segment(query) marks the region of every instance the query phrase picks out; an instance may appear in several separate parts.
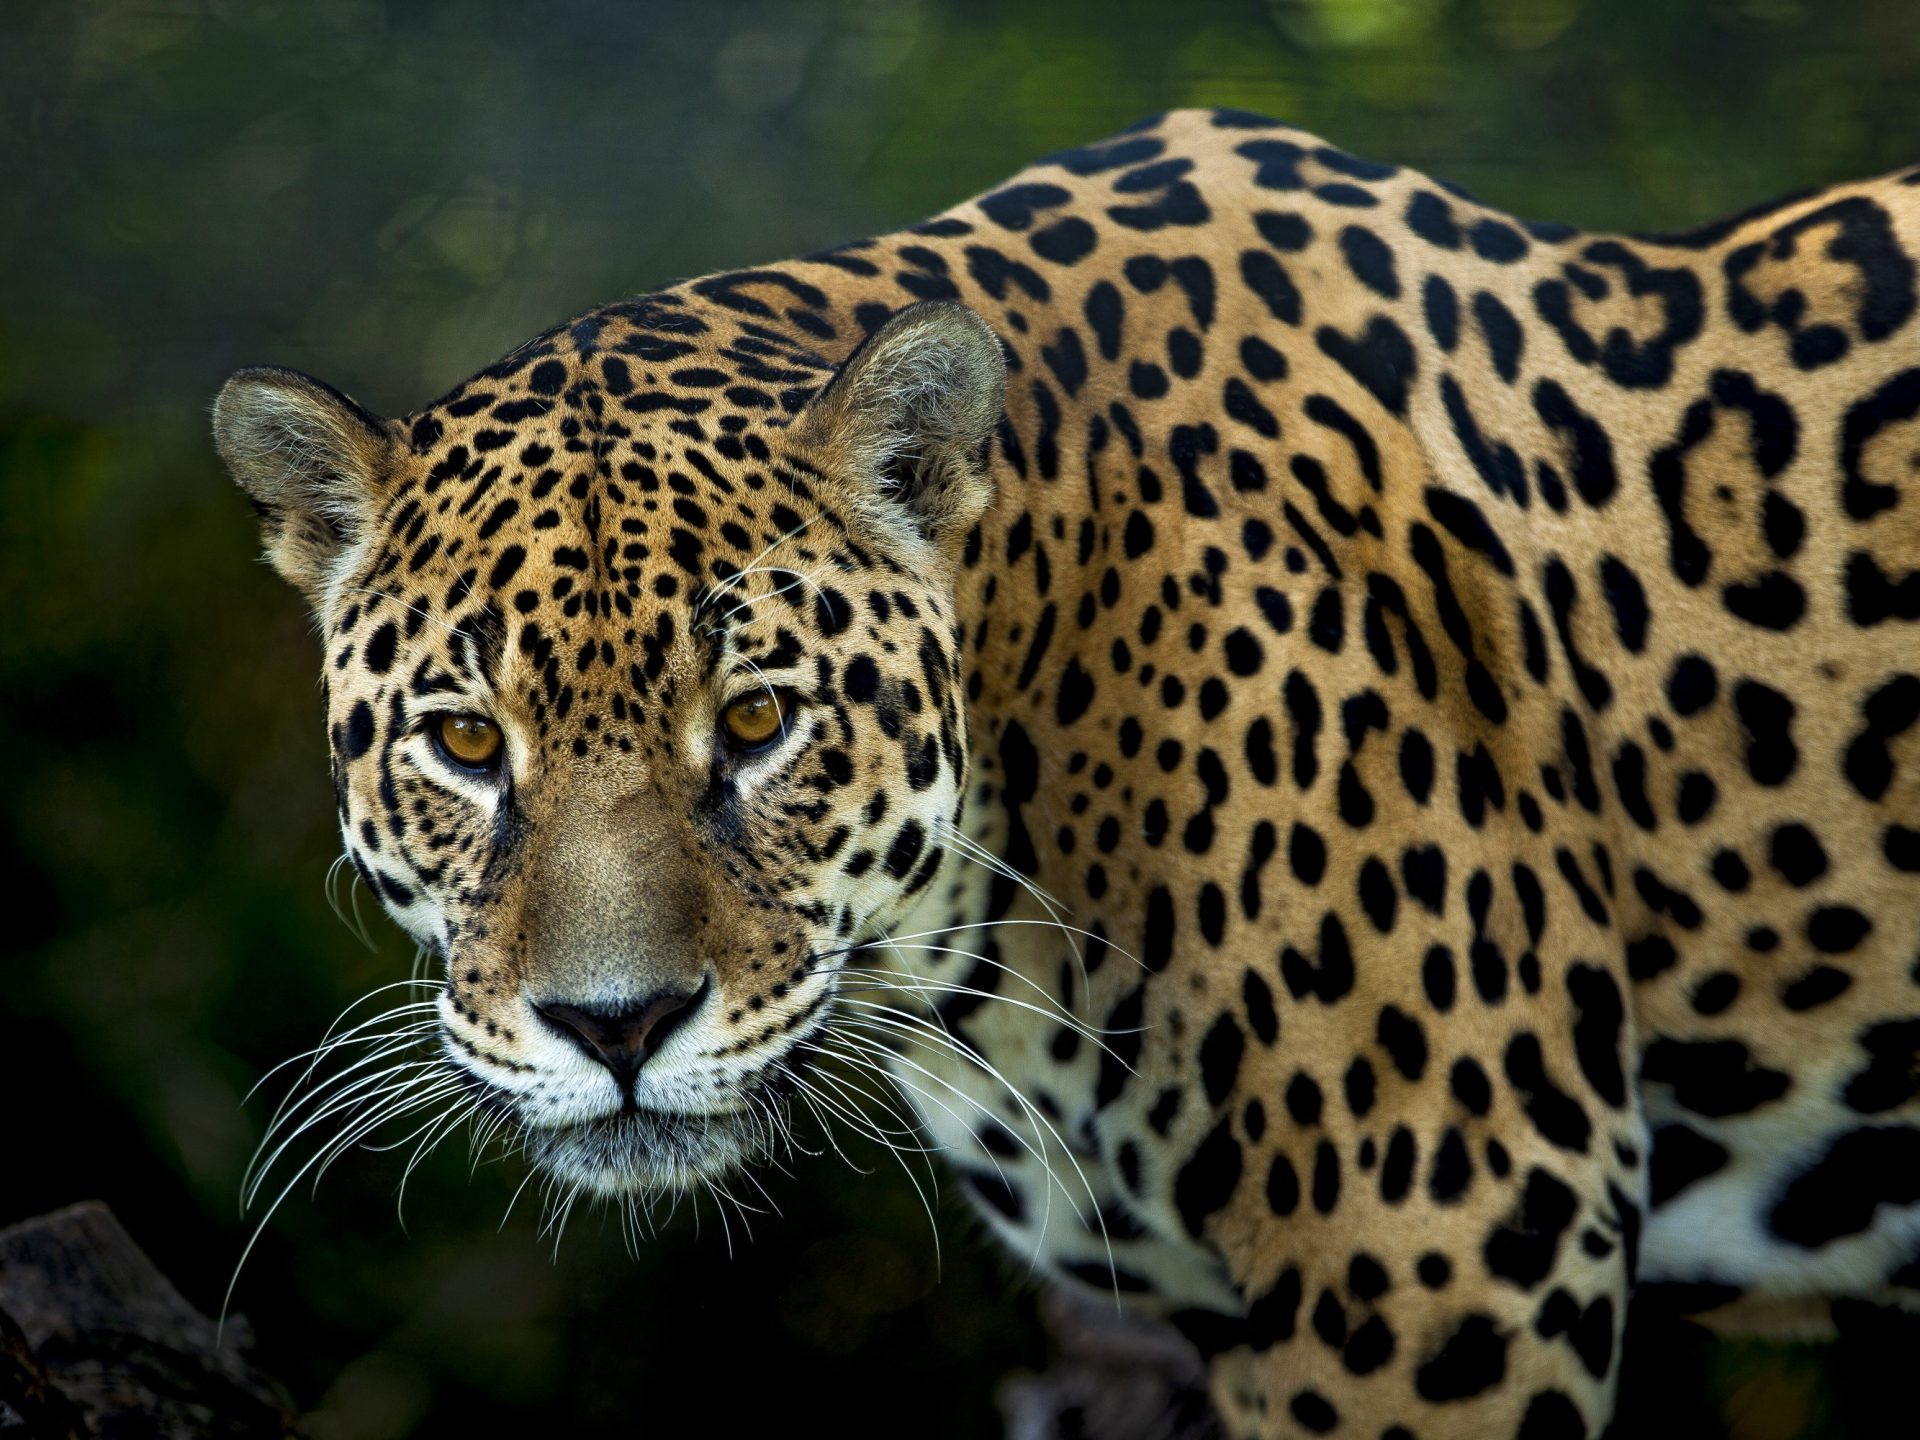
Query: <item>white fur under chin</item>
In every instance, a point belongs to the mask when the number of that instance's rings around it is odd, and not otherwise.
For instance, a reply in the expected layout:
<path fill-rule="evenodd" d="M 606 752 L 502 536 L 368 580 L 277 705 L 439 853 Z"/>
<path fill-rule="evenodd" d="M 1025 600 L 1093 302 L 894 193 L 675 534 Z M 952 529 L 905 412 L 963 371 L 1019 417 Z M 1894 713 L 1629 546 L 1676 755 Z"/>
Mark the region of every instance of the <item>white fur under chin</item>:
<path fill-rule="evenodd" d="M 750 1162 L 757 1149 L 742 1118 L 728 1113 L 685 1116 L 643 1111 L 611 1115 L 599 1120 L 562 1126 L 527 1126 L 522 1133 L 525 1152 L 530 1161 L 564 1185 L 611 1197 L 665 1194 L 689 1189 L 704 1181 L 717 1181 Z"/>

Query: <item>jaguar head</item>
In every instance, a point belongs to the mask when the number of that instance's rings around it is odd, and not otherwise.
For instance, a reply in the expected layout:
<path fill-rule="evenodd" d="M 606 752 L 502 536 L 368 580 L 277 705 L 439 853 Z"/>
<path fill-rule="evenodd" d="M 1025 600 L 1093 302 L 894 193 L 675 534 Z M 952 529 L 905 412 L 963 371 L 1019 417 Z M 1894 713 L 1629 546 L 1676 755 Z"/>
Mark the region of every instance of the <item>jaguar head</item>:
<path fill-rule="evenodd" d="M 324 642 L 324 686 L 334 785 L 347 855 L 394 919 L 446 965 L 436 1016 L 443 1058 L 479 1107 L 512 1120 L 535 1161 L 573 1186 L 614 1194 L 685 1184 L 744 1163 L 768 1132 L 769 1106 L 815 1058 L 848 950 L 898 919 L 933 880 L 966 783 L 968 745 L 954 582 L 991 491 L 983 457 L 1003 406 L 1003 352 L 990 330 L 964 306 L 934 301 L 898 312 L 838 365 L 813 346 L 679 295 L 609 306 L 540 338 L 412 417 L 382 420 L 326 385 L 285 369 L 241 370 L 214 406 L 218 452 L 257 507 L 269 561 L 308 598 Z"/>

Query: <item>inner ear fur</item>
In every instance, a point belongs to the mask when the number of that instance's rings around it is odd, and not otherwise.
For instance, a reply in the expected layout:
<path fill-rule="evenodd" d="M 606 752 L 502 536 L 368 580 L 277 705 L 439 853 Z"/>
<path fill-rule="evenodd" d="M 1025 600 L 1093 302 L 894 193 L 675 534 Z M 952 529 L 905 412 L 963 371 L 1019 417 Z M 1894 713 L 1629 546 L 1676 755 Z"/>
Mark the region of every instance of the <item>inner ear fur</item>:
<path fill-rule="evenodd" d="M 893 316 L 855 351 L 797 421 L 802 442 L 827 454 L 836 472 L 853 476 L 879 504 L 872 508 L 895 519 L 904 516 L 921 535 L 948 550 L 955 547 L 992 501 L 984 454 L 1003 412 L 1006 372 L 1001 343 L 984 321 L 966 306 L 944 300 L 914 304 Z"/>
<path fill-rule="evenodd" d="M 215 447 L 236 482 L 247 492 L 259 518 L 267 559 L 319 609 L 339 558 L 362 536 L 376 513 L 396 444 L 393 426 L 326 384 L 296 371 L 272 367 L 253 367 L 236 372 L 221 389 L 213 408 Z"/>

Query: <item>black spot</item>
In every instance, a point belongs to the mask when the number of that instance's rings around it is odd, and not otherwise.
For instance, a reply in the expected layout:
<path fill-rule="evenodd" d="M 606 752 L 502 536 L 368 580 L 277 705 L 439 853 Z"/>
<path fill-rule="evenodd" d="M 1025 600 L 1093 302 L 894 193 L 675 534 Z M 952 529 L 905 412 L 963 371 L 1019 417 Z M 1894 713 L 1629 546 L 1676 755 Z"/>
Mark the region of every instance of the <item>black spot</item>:
<path fill-rule="evenodd" d="M 1387 1292 L 1389 1285 L 1387 1273 L 1378 1261 L 1366 1253 L 1359 1253 L 1350 1258 L 1348 1270 L 1348 1288 L 1355 1298 L 1365 1302 L 1371 1302 Z"/>
<path fill-rule="evenodd" d="M 1076 656 L 1070 658 L 1060 677 L 1056 701 L 1056 716 L 1061 726 L 1070 725 L 1084 714 L 1091 703 L 1095 690 L 1093 679 L 1080 665 Z"/>
<path fill-rule="evenodd" d="M 1472 307 L 1487 344 L 1490 357 L 1500 378 L 1510 385 L 1517 377 L 1524 344 L 1524 336 L 1521 326 L 1507 307 L 1489 292 L 1481 291 L 1474 296 Z"/>
<path fill-rule="evenodd" d="M 1284 379 L 1290 371 L 1285 356 L 1259 337 L 1249 336 L 1242 340 L 1239 351 L 1241 363 L 1255 380 L 1265 382 Z"/>
<path fill-rule="evenodd" d="M 1362 1119 L 1371 1112 L 1376 1098 L 1376 1079 L 1374 1070 L 1364 1057 L 1358 1057 L 1350 1064 L 1342 1081 L 1349 1111 L 1356 1119 Z"/>
<path fill-rule="evenodd" d="M 1463 1400 L 1483 1393 L 1505 1379 L 1508 1336 L 1499 1330 L 1491 1316 L 1476 1313 L 1466 1316 L 1435 1352 L 1422 1362 L 1415 1375 L 1417 1393 L 1424 1399 L 1438 1403 Z"/>
<path fill-rule="evenodd" d="M 1289 1083 L 1284 1098 L 1289 1115 L 1297 1125 L 1313 1126 L 1319 1123 L 1323 1110 L 1323 1095 L 1317 1082 L 1303 1072 L 1298 1072 Z"/>
<path fill-rule="evenodd" d="M 1435 341 L 1446 352 L 1453 352 L 1458 342 L 1459 311 L 1457 298 L 1450 284 L 1442 277 L 1436 274 L 1428 277 L 1423 287 L 1423 308 L 1426 324 Z"/>
<path fill-rule="evenodd" d="M 1537 312 L 1559 333 L 1568 353 L 1581 364 L 1598 365 L 1616 384 L 1629 388 L 1656 388 L 1666 384 L 1672 373 L 1675 351 L 1698 336 L 1703 318 L 1701 284 L 1690 269 L 1651 267 L 1641 255 L 1615 240 L 1598 240 L 1583 247 L 1578 262 L 1568 261 L 1563 267 L 1564 279 L 1543 280 L 1533 289 Z M 1659 331 L 1642 341 L 1622 326 L 1614 323 L 1598 340 L 1582 325 L 1571 295 L 1575 285 L 1597 298 L 1617 283 L 1632 301 L 1656 300 L 1661 318 Z M 1617 280 L 1602 278 L 1601 270 L 1617 272 Z"/>
<path fill-rule="evenodd" d="M 1576 1052 L 1582 1073 L 1604 1101 L 1617 1109 L 1626 1103 L 1626 1086 L 1620 1060 L 1620 1046 L 1625 1016 L 1619 987 L 1608 972 L 1586 964 L 1575 964 L 1568 970 L 1567 985 L 1574 1008 L 1574 1036 Z"/>
<path fill-rule="evenodd" d="M 1449 1126 L 1445 1131 L 1436 1149 L 1429 1184 L 1429 1193 L 1436 1203 L 1444 1205 L 1459 1201 L 1472 1180 L 1472 1166 L 1463 1135 L 1458 1128 Z"/>
<path fill-rule="evenodd" d="M 1434 757 L 1431 743 L 1421 731 L 1410 727 L 1403 735 L 1399 756 L 1401 778 L 1409 793 L 1418 804 L 1425 805 L 1430 797 L 1434 776 Z"/>
<path fill-rule="evenodd" d="M 518 545 L 510 545 L 504 549 L 496 559 L 489 575 L 489 586 L 496 590 L 501 589 L 516 575 L 527 557 L 524 548 Z"/>
<path fill-rule="evenodd" d="M 1405 415 L 1407 392 L 1417 370 L 1413 348 L 1401 328 L 1386 316 L 1374 316 L 1357 340 L 1325 325 L 1318 329 L 1315 337 L 1320 349 L 1363 385 L 1383 407 L 1396 416 Z"/>
<path fill-rule="evenodd" d="M 1068 396 L 1076 396 L 1086 380 L 1088 371 L 1084 351 L 1076 331 L 1070 327 L 1062 327 L 1057 333 L 1052 344 L 1041 346 L 1041 356 Z"/>
<path fill-rule="evenodd" d="M 1446 946 L 1436 945 L 1429 948 L 1423 960 L 1422 973 L 1423 988 L 1430 1004 L 1441 1013 L 1450 1011 L 1454 1003 L 1457 987 L 1457 972 L 1453 954 Z"/>
<path fill-rule="evenodd" d="M 1573 1190 L 1546 1170 L 1536 1167 L 1529 1170 L 1516 1211 L 1489 1235 L 1482 1254 L 1491 1275 L 1527 1291 L 1536 1288 L 1555 1269 L 1561 1239 L 1572 1224 L 1579 1205 Z"/>
<path fill-rule="evenodd" d="M 1491 1085 L 1484 1069 L 1472 1058 L 1463 1056 L 1455 1061 L 1449 1076 L 1449 1087 L 1452 1094 L 1473 1115 L 1483 1117 L 1490 1112 L 1492 1097 Z"/>
<path fill-rule="evenodd" d="M 1697 1014 L 1713 1015 L 1722 1013 L 1736 1001 L 1742 988 L 1742 981 L 1738 975 L 1730 971 L 1723 970 L 1707 975 L 1693 990 L 1689 1001 Z"/>
<path fill-rule="evenodd" d="M 1262 1352 L 1281 1342 L 1292 1338 L 1296 1331 L 1298 1311 L 1302 1300 L 1302 1283 L 1298 1269 L 1290 1266 L 1284 1269 L 1267 1292 L 1253 1300 L 1247 1309 L 1245 1325 L 1245 1343 Z"/>
<path fill-rule="evenodd" d="M 1868 1065 L 1849 1079 L 1842 1096 L 1849 1107 L 1861 1113 L 1877 1114 L 1900 1107 L 1920 1093 L 1920 1020 L 1911 1018 L 1870 1024 L 1857 1039 L 1869 1058 Z"/>
<path fill-rule="evenodd" d="M 1605 505 L 1615 493 L 1617 482 L 1610 437 L 1597 421 L 1579 409 L 1565 390 L 1551 378 L 1537 382 L 1533 394 L 1536 412 L 1544 424 L 1560 436 L 1576 490 L 1587 504 L 1596 508 Z"/>
<path fill-rule="evenodd" d="M 1501 574 L 1510 576 L 1515 572 L 1511 556 L 1479 506 L 1465 497 L 1436 486 L 1428 486 L 1424 497 L 1429 511 L 1444 528 L 1470 550 L 1480 554 Z"/>
<path fill-rule="evenodd" d="M 966 248 L 968 272 L 981 287 L 996 300 L 1005 300 L 1011 284 L 1031 299 L 1043 303 L 1051 297 L 1051 288 L 1041 276 L 1029 266 L 987 246 L 973 245 Z M 1087 305 L 1088 319 L 1092 322 L 1096 311 L 1095 298 L 1090 295 Z M 1103 282 L 1104 288 L 1111 291 L 1111 285 Z"/>
<path fill-rule="evenodd" d="M 1263 651 L 1259 641 L 1244 627 L 1231 631 L 1225 638 L 1223 645 L 1229 670 L 1236 676 L 1247 677 L 1259 672 L 1263 659 Z"/>
<path fill-rule="evenodd" d="M 1516 1440 L 1588 1440 L 1589 1431 L 1579 1409 L 1565 1393 L 1555 1388 L 1537 1392 L 1530 1401 L 1516 1436 Z"/>
<path fill-rule="evenodd" d="M 1322 1215 L 1332 1214 L 1338 1203 L 1341 1183 L 1339 1155 L 1331 1141 L 1322 1140 L 1316 1146 L 1311 1188 L 1311 1193 L 1315 1209 Z"/>
<path fill-rule="evenodd" d="M 1728 1149 L 1686 1125 L 1676 1123 L 1659 1126 L 1652 1134 L 1652 1150 L 1649 1162 L 1649 1197 L 1651 1205 L 1658 1207 L 1698 1181 L 1721 1170 L 1731 1158 Z"/>
<path fill-rule="evenodd" d="M 1669 676 L 1667 688 L 1668 700 L 1678 715 L 1690 716 L 1712 704 L 1718 694 L 1718 682 L 1713 666 L 1702 656 L 1690 654 L 1677 659 Z"/>
<path fill-rule="evenodd" d="M 1313 1310 L 1312 1319 L 1313 1328 L 1322 1342 L 1331 1348 L 1340 1349 L 1345 1343 L 1349 1332 L 1344 1307 L 1330 1288 L 1322 1290 Z"/>
<path fill-rule="evenodd" d="M 1436 248 L 1452 251 L 1461 248 L 1462 236 L 1449 205 L 1442 197 L 1429 191 L 1419 191 L 1410 198 L 1404 217 L 1406 224 L 1418 235 Z"/>
<path fill-rule="evenodd" d="M 890 846 L 884 863 L 887 873 L 897 879 L 904 878 L 921 855 L 925 842 L 925 831 L 919 820 L 909 819 L 903 823 Z"/>
<path fill-rule="evenodd" d="M 1201 1235 L 1206 1218 L 1224 1208 L 1231 1200 L 1241 1178 L 1244 1163 L 1241 1146 L 1231 1133 L 1231 1119 L 1223 1119 L 1203 1140 L 1177 1174 L 1174 1187 L 1174 1200 L 1189 1234 L 1196 1237 Z"/>
<path fill-rule="evenodd" d="M 1825 954 L 1845 954 L 1857 948 L 1873 928 L 1872 920 L 1851 906 L 1836 905 L 1816 908 L 1806 922 L 1806 936 L 1814 948 Z"/>
<path fill-rule="evenodd" d="M 1646 756 L 1638 744 L 1628 740 L 1616 752 L 1612 766 L 1612 777 L 1624 810 L 1639 828 L 1649 831 L 1655 829 L 1657 821 L 1645 791 Z"/>
<path fill-rule="evenodd" d="M 384 674 L 389 671 L 393 662 L 397 646 L 397 629 L 391 621 L 381 625 L 368 640 L 363 652 L 363 663 L 372 674 Z"/>
<path fill-rule="evenodd" d="M 1861 732 L 1848 744 L 1843 763 L 1847 779 L 1862 796 L 1870 800 L 1881 800 L 1891 784 L 1896 770 L 1887 742 L 1911 729 L 1920 718 L 1920 677 L 1902 673 L 1880 687 L 1862 703 L 1864 725 Z"/>
<path fill-rule="evenodd" d="M 1569 570 L 1558 557 L 1553 557 L 1544 568 L 1547 595 L 1561 647 L 1583 698 L 1597 712 L 1611 706 L 1613 693 L 1611 684 L 1604 673 L 1587 662 L 1582 655 L 1573 626 L 1573 613 L 1578 603 L 1577 586 Z M 1569 728 L 1579 727 L 1578 717 L 1569 709 L 1564 712 L 1564 724 Z M 1582 796 L 1582 802 L 1588 809 L 1597 811 L 1597 800 Z M 1586 751 L 1583 733 L 1579 742 L 1581 750 Z"/>
<path fill-rule="evenodd" d="M 1031 247 L 1040 257 L 1056 264 L 1072 265 L 1093 251 L 1097 244 L 1097 234 L 1089 223 L 1077 217 L 1065 217 L 1037 232 L 1028 240 Z"/>
<path fill-rule="evenodd" d="M 1007 187 L 983 197 L 977 202 L 981 210 L 996 224 L 1006 229 L 1020 231 L 1027 229 L 1033 222 L 1036 211 L 1061 205 L 1071 200 L 1071 192 L 1058 185 L 1039 183 L 1027 183 Z"/>
<path fill-rule="evenodd" d="M 1145 910 L 1141 960 L 1150 973 L 1159 974 L 1171 962 L 1175 923 L 1172 897 L 1166 886 L 1154 886 L 1148 893 Z"/>
<path fill-rule="evenodd" d="M 1639 654 L 1644 650 L 1649 614 L 1644 589 L 1634 572 L 1623 562 L 1609 555 L 1603 558 L 1600 568 L 1602 587 L 1614 615 L 1616 633 L 1622 644 L 1630 653 Z"/>
<path fill-rule="evenodd" d="M 1339 238 L 1340 251 L 1348 266 L 1361 282 L 1376 293 L 1389 300 L 1399 298 L 1400 286 L 1392 251 L 1374 232 L 1361 226 L 1351 225 L 1343 229 Z"/>
<path fill-rule="evenodd" d="M 1790 1011 L 1801 1013 L 1830 1003 L 1848 990 L 1853 983 L 1851 974 L 1834 967 L 1818 963 L 1780 987 L 1781 1004 Z"/>
<path fill-rule="evenodd" d="M 1284 1217 L 1291 1215 L 1297 1209 L 1301 1196 L 1301 1190 L 1296 1169 L 1285 1154 L 1276 1153 L 1271 1162 L 1266 1183 L 1266 1197 L 1271 1212 L 1277 1216 Z"/>
<path fill-rule="evenodd" d="M 1129 374 L 1129 387 L 1134 395 L 1142 399 L 1155 399 L 1165 396 L 1171 387 L 1165 372 L 1159 365 L 1146 361 L 1137 360 L 1131 363 Z"/>
<path fill-rule="evenodd" d="M 1308 886 L 1317 885 L 1324 874 L 1326 866 L 1326 846 L 1319 834 L 1305 823 L 1296 821 L 1293 825 L 1289 839 L 1289 865 L 1296 878 Z"/>
<path fill-rule="evenodd" d="M 1920 1130 L 1904 1126 L 1863 1127 L 1838 1136 L 1818 1161 L 1788 1184 L 1767 1219 L 1772 1232 L 1789 1243 L 1812 1249 L 1869 1229 L 1879 1205 L 1899 1207 L 1920 1203 Z"/>
<path fill-rule="evenodd" d="M 1317 1392 L 1309 1389 L 1301 1391 L 1293 1397 L 1289 1408 L 1295 1420 L 1305 1429 L 1314 1434 L 1325 1434 L 1335 1429 L 1339 1423 L 1338 1412 L 1328 1400 Z"/>
<path fill-rule="evenodd" d="M 849 699 L 861 703 L 870 702 L 878 692 L 880 676 L 877 666 L 870 657 L 862 655 L 849 662 L 842 677 L 843 691 Z"/>
<path fill-rule="evenodd" d="M 1818 246 L 1820 259 L 1852 266 L 1858 274 L 1835 288 L 1854 302 L 1854 319 L 1862 338 L 1876 342 L 1893 333 L 1914 312 L 1914 267 L 1895 236 L 1884 207 L 1856 195 L 1808 211 L 1764 238 L 1740 247 L 1727 256 L 1723 266 L 1728 285 L 1728 313 L 1743 330 L 1753 333 L 1772 323 L 1788 335 L 1790 356 L 1799 368 L 1814 369 L 1842 358 L 1851 347 L 1851 338 L 1842 328 L 1825 321 L 1809 321 L 1806 294 L 1795 285 L 1764 298 L 1748 287 L 1747 276 L 1764 258 L 1779 262 L 1797 258 L 1800 236 L 1836 232 Z"/>
<path fill-rule="evenodd" d="M 1376 857 L 1369 857 L 1362 865 L 1358 883 L 1358 892 L 1362 907 L 1376 930 L 1383 935 L 1391 932 L 1398 906 L 1398 895 L 1388 870 Z"/>
<path fill-rule="evenodd" d="M 1792 1084 L 1789 1075 L 1757 1065 L 1745 1043 L 1730 1039 L 1691 1041 L 1661 1038 L 1649 1044 L 1642 1058 L 1641 1080 L 1669 1086 L 1676 1104 L 1696 1114 L 1717 1118 L 1747 1113 L 1784 1095 Z"/>
<path fill-rule="evenodd" d="M 1302 309 L 1301 296 L 1284 266 L 1269 251 L 1249 249 L 1240 255 L 1240 271 L 1243 281 L 1261 299 L 1271 317 L 1285 324 L 1296 326 L 1301 323 Z"/>
<path fill-rule="evenodd" d="M 1216 1020 L 1205 1036 L 1200 1049 L 1200 1060 L 1203 1084 L 1210 1103 L 1217 1106 L 1224 1101 L 1238 1080 L 1245 1043 L 1243 1032 L 1231 1015 L 1223 1013 Z"/>
<path fill-rule="evenodd" d="M 1108 206 L 1106 213 L 1115 223 L 1140 231 L 1154 231 L 1170 225 L 1189 226 L 1204 224 L 1211 216 L 1198 190 L 1189 180 L 1182 178 L 1192 167 L 1192 161 L 1185 159 L 1166 159 L 1127 171 L 1113 182 L 1113 191 L 1123 194 L 1159 193 L 1148 204 Z"/>
<path fill-rule="evenodd" d="M 1391 1004 L 1382 1008 L 1376 1024 L 1376 1039 L 1392 1060 L 1397 1071 L 1408 1081 L 1418 1081 L 1423 1076 L 1428 1059 L 1428 1048 L 1425 1033 L 1419 1022 Z"/>
<path fill-rule="evenodd" d="M 1475 221 L 1466 235 L 1471 247 L 1480 258 L 1494 263 L 1507 264 L 1525 257 L 1531 248 L 1527 239 L 1520 230 L 1500 220 L 1488 217 Z"/>
<path fill-rule="evenodd" d="M 1311 959 L 1292 946 L 1286 946 L 1281 955 L 1281 974 L 1295 1000 L 1314 994 L 1324 1004 L 1331 1005 L 1344 998 L 1353 988 L 1355 973 L 1351 950 L 1344 926 L 1336 914 L 1328 912 L 1322 918 L 1318 959 Z"/>
<path fill-rule="evenodd" d="M 1790 732 L 1797 707 L 1786 695 L 1759 681 L 1747 679 L 1736 684 L 1733 694 L 1734 704 L 1745 732 L 1747 769 L 1756 783 L 1770 787 L 1784 784 L 1798 766 L 1798 748 Z"/>
<path fill-rule="evenodd" d="M 1699 770 L 1689 770 L 1680 777 L 1675 798 L 1675 813 L 1684 825 L 1697 825 L 1710 814 L 1718 798 L 1717 786 L 1710 776 Z"/>
<path fill-rule="evenodd" d="M 354 704 L 344 725 L 339 729 L 336 743 L 342 757 L 348 761 L 358 760 L 370 750 L 374 739 L 375 721 L 371 707 L 364 699 Z"/>
<path fill-rule="evenodd" d="M 1897 824 L 1890 824 L 1884 833 L 1882 843 L 1883 855 L 1890 866 L 1904 873 L 1920 873 L 1920 830 Z"/>
<path fill-rule="evenodd" d="M 1585 1152 L 1590 1141 L 1591 1123 L 1585 1111 L 1576 1100 L 1558 1087 L 1547 1073 L 1539 1040 L 1531 1033 L 1520 1033 L 1510 1041 L 1505 1054 L 1504 1067 L 1508 1079 L 1518 1094 L 1524 1111 L 1538 1132 L 1551 1143 L 1563 1149 Z"/>
<path fill-rule="evenodd" d="M 1248 1022 L 1256 1037 L 1265 1045 L 1271 1046 L 1277 1041 L 1279 1030 L 1279 1021 L 1273 1005 L 1271 990 L 1266 981 L 1251 968 L 1243 972 L 1242 997 L 1247 1012 Z"/>
<path fill-rule="evenodd" d="M 1253 216 L 1256 228 L 1269 246 L 1283 253 L 1299 253 L 1311 243 L 1313 232 L 1305 217 L 1294 212 L 1259 211 Z"/>
<path fill-rule="evenodd" d="M 1020 1222 L 1024 1215 L 1024 1205 L 1020 1193 L 1013 1189 L 1002 1175 L 997 1172 L 962 1170 L 962 1180 L 978 1199 L 989 1208 L 1014 1223 Z"/>
<path fill-rule="evenodd" d="M 1388 1143 L 1378 1179 L 1382 1202 L 1393 1205 L 1401 1203 L 1410 1191 L 1417 1157 L 1417 1148 L 1410 1130 L 1405 1125 L 1395 1126 Z"/>
<path fill-rule="evenodd" d="M 1112 361 L 1119 357 L 1124 311 L 1124 304 L 1117 288 L 1109 281 L 1102 280 L 1090 290 L 1084 306 L 1084 314 L 1094 333 L 1100 353 L 1105 360 Z"/>

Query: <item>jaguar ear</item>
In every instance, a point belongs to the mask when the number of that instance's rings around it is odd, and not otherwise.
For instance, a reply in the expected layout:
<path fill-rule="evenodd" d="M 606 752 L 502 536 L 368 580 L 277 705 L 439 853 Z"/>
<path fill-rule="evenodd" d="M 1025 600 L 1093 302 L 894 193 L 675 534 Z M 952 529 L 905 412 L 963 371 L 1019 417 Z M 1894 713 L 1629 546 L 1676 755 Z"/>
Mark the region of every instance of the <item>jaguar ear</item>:
<path fill-rule="evenodd" d="M 273 367 L 253 367 L 236 372 L 222 388 L 213 409 L 215 447 L 237 483 L 247 492 L 259 516 L 267 559 L 319 609 L 337 561 L 370 524 L 390 466 L 395 442 L 393 428 L 332 388 L 299 372 Z"/>
<path fill-rule="evenodd" d="M 902 309 L 861 345 L 795 422 L 801 442 L 825 452 L 835 472 L 868 481 L 885 514 L 904 515 L 919 534 L 952 552 L 991 502 L 993 489 L 985 467 L 985 451 L 1003 412 L 1006 369 L 1000 342 L 983 320 L 965 305 L 931 300 Z"/>

